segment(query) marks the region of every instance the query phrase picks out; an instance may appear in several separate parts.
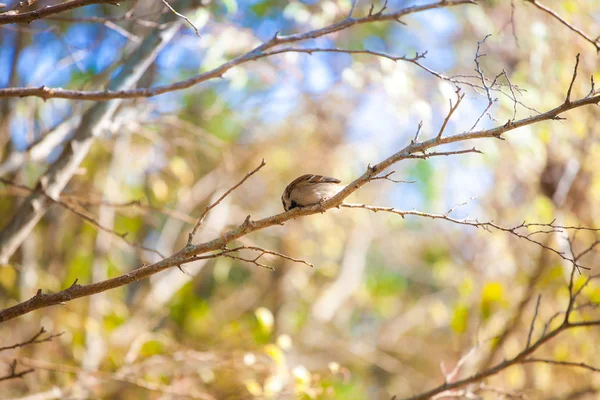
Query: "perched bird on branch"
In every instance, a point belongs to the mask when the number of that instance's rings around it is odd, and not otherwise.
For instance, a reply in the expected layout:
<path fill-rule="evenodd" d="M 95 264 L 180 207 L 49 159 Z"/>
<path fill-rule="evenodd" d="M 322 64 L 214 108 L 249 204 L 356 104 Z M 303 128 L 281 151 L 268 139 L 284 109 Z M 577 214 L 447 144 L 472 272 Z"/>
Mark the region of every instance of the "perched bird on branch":
<path fill-rule="evenodd" d="M 286 187 L 282 196 L 282 201 L 285 212 L 294 208 L 314 205 L 324 201 L 338 193 L 342 188 L 338 179 L 319 175 L 307 174 L 297 178 Z"/>

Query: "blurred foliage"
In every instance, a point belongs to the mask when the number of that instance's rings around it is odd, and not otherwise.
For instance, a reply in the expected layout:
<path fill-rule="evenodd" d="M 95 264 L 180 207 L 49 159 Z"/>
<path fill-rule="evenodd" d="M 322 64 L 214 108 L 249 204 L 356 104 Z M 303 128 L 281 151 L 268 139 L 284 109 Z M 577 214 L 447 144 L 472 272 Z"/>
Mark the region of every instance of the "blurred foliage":
<path fill-rule="evenodd" d="M 443 221 L 342 209 L 295 220 L 245 237 L 236 244 L 260 246 L 309 261 L 315 268 L 265 255 L 264 260 L 275 272 L 228 258 L 190 263 L 122 288 L 28 314 L 0 326 L 0 346 L 23 341 L 44 326 L 48 332 L 66 332 L 54 341 L 0 354 L 7 365 L 14 356 L 37 369 L 23 379 L 1 383 L 0 395 L 16 398 L 60 388 L 60 398 L 376 399 L 403 398 L 440 384 L 440 362 L 450 370 L 471 347 L 481 345 L 461 370 L 462 377 L 474 372 L 497 342 L 495 338 L 512 320 L 523 296 L 543 294 L 535 331 L 566 305 L 568 265 L 532 244 L 501 232 L 488 232 Z M 264 158 L 268 165 L 211 212 L 196 241 L 211 240 L 249 215 L 258 218 L 281 212 L 281 190 L 298 175 L 318 172 L 348 181 L 413 139 L 419 121 L 423 121 L 422 138 L 436 135 L 455 88 L 412 64 L 359 55 L 289 53 L 239 66 L 220 79 L 154 98 L 127 101 L 89 153 L 63 194 L 106 228 L 128 235 L 125 239 L 170 255 L 185 245 L 194 217 Z M 506 135 L 506 141 L 482 140 L 476 144 L 485 154 L 411 160 L 397 164 L 395 177 L 416 183 L 373 182 L 351 197 L 349 201 L 441 213 L 476 196 L 451 214 L 459 218 L 470 216 L 508 226 L 556 219 L 563 225 L 600 227 L 600 113 L 596 106 L 570 111 L 567 121 L 538 123 Z M 489 78 L 505 70 L 513 83 L 524 91 L 518 100 L 541 112 L 562 103 L 572 75 L 575 54 L 581 53 L 580 73 L 572 94 L 578 98 L 589 92 L 589 75 L 600 81 L 599 59 L 592 46 L 553 18 L 523 1 L 485 1 L 476 6 L 462 6 L 419 13 L 403 19 L 407 26 L 392 22 L 360 25 L 298 46 L 368 49 L 399 55 L 429 51 L 422 64 L 446 75 L 472 75 L 477 42 L 490 32 L 480 63 Z M 124 3 L 120 6 L 90 6 L 60 16 L 114 18 L 105 24 L 56 19 L 0 29 L 0 83 L 3 87 L 44 85 L 83 89 L 102 88 L 150 29 L 144 21 L 158 21 L 158 12 L 148 2 Z M 284 34 L 302 32 L 344 19 L 350 8 L 350 1 L 207 1 L 199 10 L 181 10 L 201 27 L 200 39 L 186 26 L 159 56 L 139 86 L 166 84 L 187 78 L 245 52 L 279 30 Z M 0 267 L 0 308 L 28 299 L 41 287 L 45 292 L 113 277 L 158 259 L 157 255 L 129 245 L 56 205 L 41 220 L 8 266 Z M 0 160 L 28 148 L 56 124 L 89 108 L 87 102 L 27 98 L 0 100 Z M 581 392 L 590 399 L 598 397 L 599 379 L 587 370 L 528 364 L 514 367 L 487 380 L 488 386 L 543 399 Z M 594 364 L 597 330 L 572 331 L 541 349 L 540 356 Z M 596 0 L 546 2 L 565 18 L 592 36 L 599 34 L 600 6 Z M 449 133 L 467 130 L 488 104 L 485 95 L 465 86 L 466 99 L 448 126 Z M 515 355 L 525 344 L 535 301 L 519 316 L 514 333 L 501 345 L 496 360 Z M 59 148 L 41 162 L 29 162 L 7 178 L 31 187 L 60 152 Z M 0 226 L 12 218 L 25 192 L 0 183 Z M 499 100 L 480 127 L 492 127 L 513 117 L 513 101 L 499 94 Z M 578 167 L 565 201 L 559 205 L 553 197 L 569 165 Z M 593 232 L 580 232 L 572 241 L 577 251 L 598 238 Z M 600 302 L 600 283 L 591 283 L 582 293 L 592 303 Z M 597 250 L 581 260 L 594 274 L 600 266 Z M 423 1 L 388 1 L 389 11 Z M 559 235 L 544 234 L 537 238 L 560 247 Z M 367 14 L 370 4 L 359 1 L 354 16 Z M 533 110 L 518 106 L 518 119 L 535 114 Z M 132 20 L 122 20 L 124 7 L 134 7 Z M 541 275 L 529 294 L 528 284 L 539 269 Z M 594 316 L 594 310 L 581 310 L 577 318 Z M 482 398 L 502 398 L 502 393 L 489 391 Z M 132 36 L 125 38 L 115 24 Z"/>

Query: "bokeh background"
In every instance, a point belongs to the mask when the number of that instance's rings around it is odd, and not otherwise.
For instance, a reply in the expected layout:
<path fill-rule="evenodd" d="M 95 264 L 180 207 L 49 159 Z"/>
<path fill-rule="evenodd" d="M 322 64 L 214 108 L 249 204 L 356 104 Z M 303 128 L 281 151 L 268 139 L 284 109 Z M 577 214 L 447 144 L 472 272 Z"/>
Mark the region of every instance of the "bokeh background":
<path fill-rule="evenodd" d="M 184 265 L 185 274 L 174 268 L 128 286 L 25 315 L 0 326 L 0 346 L 23 341 L 41 329 L 64 334 L 50 342 L 0 354 L 4 369 L 14 357 L 36 372 L 0 385 L 0 398 L 35 398 L 374 399 L 404 398 L 437 385 L 462 356 L 479 345 L 458 374 L 464 377 L 484 366 L 490 356 L 496 362 L 523 349 L 538 293 L 542 295 L 537 327 L 566 305 L 569 264 L 538 246 L 504 232 L 490 232 L 439 220 L 342 209 L 302 218 L 246 236 L 240 243 L 260 246 L 309 261 L 316 267 L 266 257 L 273 271 L 225 258 Z M 292 179 L 304 173 L 331 175 L 349 183 L 367 168 L 409 143 L 423 120 L 422 138 L 436 135 L 456 87 L 413 64 L 368 55 L 287 53 L 241 65 L 218 79 L 152 98 L 124 101 L 63 193 L 63 199 L 108 228 L 127 235 L 126 240 L 169 255 L 181 248 L 201 211 L 265 158 L 267 165 L 211 212 L 195 241 L 210 240 L 250 215 L 255 219 L 281 212 L 281 192 Z M 525 221 L 600 227 L 600 109 L 594 105 L 569 112 L 567 120 L 538 123 L 507 134 L 505 141 L 490 139 L 470 143 L 485 153 L 400 162 L 394 177 L 415 183 L 372 182 L 350 197 L 349 201 L 443 214 L 458 203 L 468 202 L 452 213 L 456 218 L 472 217 L 510 227 Z M 427 50 L 423 65 L 446 76 L 474 74 L 476 45 L 491 34 L 481 46 L 480 65 L 488 77 L 504 71 L 520 89 L 517 119 L 553 108 L 564 101 L 577 53 L 582 53 L 573 96 L 579 98 L 590 92 L 590 74 L 600 83 L 600 60 L 593 45 L 526 1 L 491 0 L 469 5 L 427 11 L 402 18 L 406 25 L 393 22 L 365 24 L 297 45 L 309 47 L 363 49 L 410 56 Z M 81 91 L 101 88 L 120 71 L 132 49 L 169 13 L 159 1 L 123 1 L 120 6 L 89 6 L 24 25 L 0 25 L 0 87 L 59 86 Z M 168 84 L 211 69 L 269 39 L 278 30 L 284 35 L 319 28 L 347 17 L 350 1 L 229 0 L 204 2 L 182 12 L 199 28 L 200 38 L 185 24 L 140 80 L 138 87 Z M 30 298 L 40 288 L 51 291 L 116 276 L 161 258 L 91 225 L 59 205 L 52 206 L 7 265 L 0 267 L 0 304 L 2 308 Z M 80 116 L 94 102 L 29 97 L 0 99 L 0 176 L 30 187 L 60 154 Z M 541 364 L 516 365 L 487 380 L 479 395 L 485 398 L 595 399 L 600 388 L 600 378 L 591 371 Z M 539 351 L 549 358 L 597 364 L 598 329 L 568 332 Z M 600 3 L 595 0 L 548 0 L 545 4 L 593 37 L 600 34 Z M 448 134 L 468 130 L 487 105 L 486 94 L 464 85 L 466 97 L 447 127 Z M 9 220 L 27 191 L 0 183 L 0 226 Z M 498 100 L 479 127 L 493 127 L 513 117 L 513 102 L 508 96 L 497 94 Z M 49 135 L 56 135 L 55 146 L 41 157 L 27 150 Z M 577 250 L 596 240 L 593 232 L 580 232 L 572 241 Z M 514 331 L 499 348 L 489 341 L 514 321 Z M 590 275 L 600 267 L 596 249 L 582 259 Z M 563 236 L 552 233 L 539 239 L 560 250 L 567 245 Z M 592 282 L 583 293 L 591 301 L 600 301 L 600 286 Z M 389 12 L 425 1 L 388 1 Z M 359 1 L 354 15 L 366 15 L 371 4 Z M 518 306 L 524 297 L 531 299 L 521 313 Z"/>

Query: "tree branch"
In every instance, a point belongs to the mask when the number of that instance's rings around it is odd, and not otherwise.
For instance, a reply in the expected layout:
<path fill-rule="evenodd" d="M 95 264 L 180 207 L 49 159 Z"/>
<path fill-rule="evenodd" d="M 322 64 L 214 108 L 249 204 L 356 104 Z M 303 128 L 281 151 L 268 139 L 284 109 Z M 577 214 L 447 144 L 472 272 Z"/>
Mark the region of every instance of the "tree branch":
<path fill-rule="evenodd" d="M 0 376 L 0 381 L 3 381 L 13 379 L 21 378 L 25 375 L 34 371 L 34 369 L 33 368 L 24 370 L 20 372 L 16 371 L 17 364 L 17 360 L 13 360 L 13 361 L 9 366 L 10 370 L 9 374 L 8 374 L 4 376 Z"/>
<path fill-rule="evenodd" d="M 214 202 L 208 206 L 199 218 L 196 223 L 192 231 L 189 235 L 187 245 L 191 245 L 194 237 L 197 231 L 204 221 L 209 212 L 215 207 L 219 204 L 231 193 L 245 182 L 249 178 L 257 172 L 266 165 L 266 164 L 263 158 L 260 165 L 253 170 L 247 173 L 238 183 L 233 186 L 228 190 Z"/>
<path fill-rule="evenodd" d="M 110 234 L 118 238 L 128 245 L 132 247 L 151 252 L 165 259 L 165 256 L 156 250 L 143 245 L 131 242 L 127 240 L 128 232 L 120 233 L 112 229 L 106 227 L 89 215 L 76 209 L 76 208 L 60 199 L 54 199 L 42 190 L 40 193 L 51 202 L 54 203 L 71 212 L 99 230 Z M 23 185 L 17 184 L 0 177 L 0 182 L 26 191 L 31 194 L 36 192 L 34 190 Z"/>
<path fill-rule="evenodd" d="M 51 203 L 48 196 L 53 199 L 58 199 L 61 193 L 87 154 L 95 139 L 104 129 L 104 125 L 114 113 L 121 102 L 119 101 L 97 103 L 86 111 L 70 142 L 65 147 L 61 155 L 47 170 L 39 179 L 32 194 L 24 200 L 10 221 L 0 232 L 0 264 L 6 263 L 44 214 Z M 119 75 L 108 87 L 115 89 L 128 88 L 135 84 L 150 65 L 163 47 L 172 39 L 181 25 L 181 21 L 177 21 L 164 31 L 155 30 L 152 34 L 148 35 L 135 51 L 131 54 Z M 175 19 L 174 15 L 169 14 L 165 16 Z"/>
<path fill-rule="evenodd" d="M 161 0 L 166 7 L 172 12 L 180 18 L 181 18 L 187 22 L 194 30 L 197 36 L 200 38 L 200 35 L 198 29 L 191 21 L 191 20 L 184 15 L 179 13 L 166 1 L 168 0 Z"/>
<path fill-rule="evenodd" d="M 33 337 L 26 341 L 3 347 L 0 347 L 0 352 L 17 348 L 21 348 L 32 344 L 36 344 L 51 341 L 55 338 L 61 336 L 64 332 L 56 334 L 50 334 L 43 338 L 39 338 L 46 332 L 44 327 L 41 327 L 39 331 Z"/>
<path fill-rule="evenodd" d="M 596 326 L 600 326 L 600 320 L 596 320 L 577 322 L 569 322 L 569 317 L 573 309 L 569 307 L 576 299 L 580 292 L 573 293 L 573 275 L 572 273 L 569 285 L 569 294 L 570 292 L 569 305 L 565 313 L 565 317 L 560 325 L 547 333 L 543 332 L 540 338 L 532 344 L 527 346 L 515 356 L 467 377 L 462 379 L 456 380 L 451 382 L 447 381 L 433 389 L 405 399 L 406 400 L 424 400 L 429 399 L 437 395 L 452 395 L 454 390 L 481 381 L 486 378 L 497 374 L 514 365 L 528 363 L 544 363 L 553 364 L 571 367 L 584 368 L 598 373 L 600 369 L 584 363 L 579 363 L 563 361 L 558 361 L 534 358 L 529 357 L 542 346 L 565 331 L 578 328 Z M 576 268 L 574 265 L 572 271 L 574 273 Z"/>
<path fill-rule="evenodd" d="M 542 224 L 538 223 L 528 224 L 524 222 L 514 227 L 504 227 L 490 221 L 486 222 L 481 222 L 477 220 L 467 219 L 458 219 L 448 216 L 454 209 L 454 208 L 444 214 L 439 214 L 427 213 L 419 211 L 406 211 L 398 210 L 392 207 L 382 207 L 360 204 L 342 203 L 340 206 L 344 208 L 358 208 L 368 210 L 374 212 L 385 212 L 398 215 L 403 218 L 408 215 L 423 217 L 433 219 L 441 219 L 461 225 L 471 226 L 489 231 L 492 229 L 509 233 L 519 238 L 533 243 L 546 250 L 550 251 L 579 268 L 584 269 L 590 269 L 581 265 L 577 264 L 577 258 L 570 258 L 562 252 L 539 241 L 532 238 L 532 235 L 539 233 L 562 232 L 572 229 L 574 227 L 568 227 L 551 224 Z M 530 233 L 523 233 L 519 231 L 522 229 L 532 228 L 542 228 Z M 585 230 L 594 231 L 600 231 L 600 228 L 584 228 Z M 544 228 L 550 228 L 550 230 L 542 230 Z"/>
<path fill-rule="evenodd" d="M 556 12 L 542 4 L 536 0 L 526 0 L 524 1 L 530 3 L 539 9 L 549 14 L 571 30 L 576 33 L 590 43 L 595 47 L 597 52 L 600 52 L 600 36 L 594 40 L 588 35 L 580 29 L 569 23 Z"/>
<path fill-rule="evenodd" d="M 310 207 L 295 209 L 259 220 L 253 222 L 249 215 L 244 222 L 237 227 L 222 234 L 217 238 L 207 242 L 195 245 L 189 245 L 169 257 L 151 265 L 146 265 L 117 277 L 85 285 L 74 285 L 57 293 L 42 294 L 41 288 L 31 299 L 0 311 L 0 323 L 4 322 L 37 309 L 50 306 L 115 288 L 146 278 L 168 268 L 179 265 L 196 256 L 213 251 L 220 250 L 230 242 L 253 232 L 277 225 L 281 225 L 294 218 L 320 213 L 331 208 L 341 206 L 345 198 L 356 191 L 376 177 L 388 167 L 416 153 L 422 153 L 431 148 L 446 144 L 484 138 L 498 138 L 503 134 L 521 127 L 544 121 L 555 120 L 566 111 L 587 105 L 600 103 L 600 93 L 560 105 L 544 113 L 515 121 L 509 121 L 505 124 L 491 129 L 472 132 L 466 132 L 416 143 L 414 141 L 402 149 L 374 166 L 369 166 L 362 176 L 356 179 L 334 196 L 320 204 Z M 524 236 L 528 241 L 535 241 Z"/>
<path fill-rule="evenodd" d="M 0 25 L 16 23 L 28 23 L 49 16 L 89 5 L 98 4 L 109 4 L 118 6 L 119 4 L 117 0 L 73 0 L 45 7 L 38 10 L 23 13 L 19 13 L 15 11 L 11 11 L 0 14 Z"/>
<path fill-rule="evenodd" d="M 189 79 L 168 85 L 128 90 L 108 90 L 86 91 L 69 90 L 61 88 L 49 88 L 45 86 L 34 88 L 10 88 L 0 89 L 0 97 L 17 97 L 36 96 L 44 99 L 55 98 L 62 98 L 78 100 L 89 100 L 104 101 L 112 99 L 121 99 L 147 97 L 152 97 L 165 93 L 185 89 L 209 80 L 222 77 L 224 73 L 238 65 L 283 52 L 264 52 L 267 50 L 283 44 L 290 44 L 320 37 L 346 29 L 356 25 L 384 21 L 396 21 L 407 15 L 438 8 L 449 7 L 467 4 L 476 4 L 476 0 L 442 0 L 429 4 L 406 7 L 396 12 L 386 13 L 381 12 L 370 14 L 361 18 L 355 18 L 349 17 L 341 21 L 322 28 L 303 33 L 281 36 L 276 33 L 271 39 L 252 50 L 231 60 L 212 70 L 195 76 Z M 298 51 L 299 49 L 290 48 L 286 51 Z M 368 51 L 359 51 L 364 54 Z"/>

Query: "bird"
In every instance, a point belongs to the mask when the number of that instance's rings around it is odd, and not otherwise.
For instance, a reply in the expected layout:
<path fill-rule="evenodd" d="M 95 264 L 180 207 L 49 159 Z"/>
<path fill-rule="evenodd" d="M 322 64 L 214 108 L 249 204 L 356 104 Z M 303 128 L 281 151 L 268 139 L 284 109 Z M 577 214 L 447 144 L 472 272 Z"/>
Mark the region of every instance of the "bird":
<path fill-rule="evenodd" d="M 318 204 L 337 194 L 343 188 L 339 184 L 341 181 L 335 178 L 319 175 L 309 174 L 305 174 L 292 181 L 285 189 L 281 198 L 284 210 L 287 211 L 299 207 L 304 207 Z"/>

